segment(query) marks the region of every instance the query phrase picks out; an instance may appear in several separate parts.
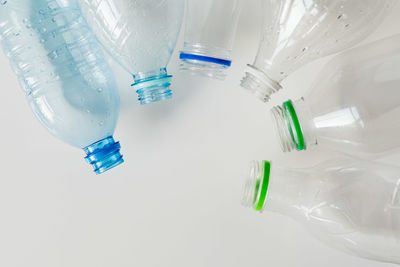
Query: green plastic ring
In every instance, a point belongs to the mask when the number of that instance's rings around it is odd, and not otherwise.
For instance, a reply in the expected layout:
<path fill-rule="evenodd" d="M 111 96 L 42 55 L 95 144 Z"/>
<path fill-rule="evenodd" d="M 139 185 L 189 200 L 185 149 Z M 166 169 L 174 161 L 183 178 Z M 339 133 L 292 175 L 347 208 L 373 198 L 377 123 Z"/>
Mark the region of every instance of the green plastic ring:
<path fill-rule="evenodd" d="M 268 189 L 269 181 L 271 166 L 270 162 L 267 161 L 263 161 L 264 165 L 264 171 L 262 180 L 261 187 L 259 195 L 260 195 L 258 202 L 255 208 L 256 211 L 262 211 L 266 198 Z"/>
<path fill-rule="evenodd" d="M 291 100 L 289 100 L 283 103 L 285 107 L 288 111 L 296 131 L 297 139 L 297 144 L 296 141 L 294 138 L 294 136 L 292 133 L 292 139 L 294 143 L 296 143 L 297 148 L 299 151 L 304 150 L 306 149 L 304 137 L 299 120 L 295 110 L 293 104 Z M 291 127 L 288 128 L 291 129 Z"/>

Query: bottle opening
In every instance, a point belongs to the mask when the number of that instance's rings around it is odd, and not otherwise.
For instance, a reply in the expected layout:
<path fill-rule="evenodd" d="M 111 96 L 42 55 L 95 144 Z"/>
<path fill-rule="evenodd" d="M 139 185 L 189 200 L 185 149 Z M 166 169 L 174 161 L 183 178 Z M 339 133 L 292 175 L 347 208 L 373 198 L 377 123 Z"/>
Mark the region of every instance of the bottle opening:
<path fill-rule="evenodd" d="M 251 65 L 247 65 L 248 67 L 244 78 L 242 79 L 241 84 L 242 87 L 248 90 L 252 93 L 263 102 L 267 102 L 270 100 L 270 96 L 281 89 L 281 85 L 277 82 L 271 79 L 263 72 L 255 67 Z"/>
<path fill-rule="evenodd" d="M 250 207 L 257 211 L 262 211 L 266 200 L 269 182 L 270 173 L 271 165 L 269 161 L 252 161 L 250 164 L 249 177 L 246 182 L 243 197 L 242 204 L 245 206 Z"/>
<path fill-rule="evenodd" d="M 231 66 L 232 62 L 230 59 L 231 51 L 226 49 L 221 48 L 197 43 L 194 44 L 185 42 L 183 50 L 180 53 L 180 61 L 181 59 L 180 69 L 183 71 L 187 71 L 192 74 L 204 76 L 212 78 L 219 80 L 224 80 L 226 76 L 225 70 Z"/>
<path fill-rule="evenodd" d="M 123 157 L 120 153 L 120 149 L 121 147 L 119 142 L 115 142 L 114 137 L 110 136 L 84 148 L 84 150 L 87 155 L 85 158 L 86 161 L 92 165 L 96 174 L 101 174 L 123 163 L 124 162 Z"/>
<path fill-rule="evenodd" d="M 281 147 L 284 152 L 289 152 L 295 149 L 299 151 L 306 149 L 306 145 L 304 136 L 302 128 L 292 101 L 288 100 L 289 101 L 284 102 L 282 106 L 277 106 L 271 109 L 271 113 L 272 117 L 275 122 L 275 131 L 277 134 L 280 141 Z"/>
<path fill-rule="evenodd" d="M 138 95 L 138 99 L 142 105 L 156 102 L 172 98 L 172 91 L 170 88 L 172 76 L 167 74 L 167 70 L 164 68 L 159 70 L 145 73 L 140 73 L 133 75 L 135 82 L 131 86 L 136 91 Z"/>

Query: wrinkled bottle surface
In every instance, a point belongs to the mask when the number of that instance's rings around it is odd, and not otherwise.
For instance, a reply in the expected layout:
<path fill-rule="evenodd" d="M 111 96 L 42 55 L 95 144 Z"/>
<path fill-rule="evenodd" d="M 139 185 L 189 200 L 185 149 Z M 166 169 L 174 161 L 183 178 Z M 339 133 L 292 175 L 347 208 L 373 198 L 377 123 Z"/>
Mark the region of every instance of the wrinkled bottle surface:
<path fill-rule="evenodd" d="M 310 0 L 306 1 L 298 0 L 263 0 L 264 23 L 262 36 L 257 56 L 253 64 L 248 67 L 245 77 L 242 81 L 242 86 L 252 92 L 263 102 L 269 101 L 271 95 L 282 88 L 281 82 L 293 72 L 302 66 L 318 58 L 339 52 L 356 44 L 372 33 L 385 18 L 397 1 L 393 0 L 383 0 L 379 1 L 373 0 L 358 1 L 348 0 L 339 1 L 323 0 Z"/>
<path fill-rule="evenodd" d="M 373 157 L 382 156 L 395 149 L 400 147 L 400 141 L 398 137 L 400 132 L 399 120 L 400 116 L 400 96 L 399 92 L 400 84 L 400 34 L 364 46 L 353 49 L 335 57 L 322 71 L 311 91 L 302 99 L 295 101 L 289 101 L 271 110 L 275 120 L 283 151 L 300 150 L 305 150 L 312 146 L 336 150 L 361 157 Z"/>
<path fill-rule="evenodd" d="M 52 135 L 73 146 L 84 149 L 87 154 L 86 160 L 93 165 L 96 173 L 101 173 L 123 162 L 122 156 L 119 152 L 119 143 L 114 141 L 112 137 L 116 125 L 119 109 L 119 97 L 111 70 L 105 61 L 99 44 L 89 29 L 80 12 L 78 4 L 75 0 L 66 1 L 44 0 L 16 0 L 14 1 L 2 1 L 0 7 L 0 36 L 3 49 L 18 77 L 22 89 L 34 114 L 42 124 Z"/>
<path fill-rule="evenodd" d="M 400 263 L 400 187 L 399 168 L 365 161 L 332 160 L 314 167 L 306 169 L 286 169 L 267 161 L 255 161 L 251 163 L 250 174 L 247 181 L 243 200 L 243 204 L 251 207 L 258 211 L 270 211 L 283 214 L 303 224 L 318 238 L 334 248 L 362 257 L 385 262 Z"/>
<path fill-rule="evenodd" d="M 223 80 L 226 75 L 225 70 L 231 66 L 231 56 L 238 22 L 241 9 L 243 4 L 243 0 L 205 0 L 201 1 L 195 0 L 188 0 L 186 10 L 186 20 L 184 40 L 184 47 L 180 54 L 181 64 L 181 70 L 217 79 Z"/>
<path fill-rule="evenodd" d="M 138 0 L 134 1 L 128 0 L 79 0 L 82 12 L 97 37 L 106 49 L 127 71 L 133 75 L 134 81 L 133 87 L 137 92 L 141 105 L 171 98 L 173 93 L 170 89 L 171 76 L 167 74 L 166 67 L 174 50 L 183 18 L 184 0 Z"/>

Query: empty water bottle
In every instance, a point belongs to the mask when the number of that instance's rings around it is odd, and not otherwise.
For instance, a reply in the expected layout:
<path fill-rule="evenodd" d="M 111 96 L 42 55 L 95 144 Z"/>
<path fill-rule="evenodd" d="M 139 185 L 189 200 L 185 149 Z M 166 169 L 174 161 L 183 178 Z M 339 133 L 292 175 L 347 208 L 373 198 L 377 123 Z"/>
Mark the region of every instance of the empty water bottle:
<path fill-rule="evenodd" d="M 386 262 L 400 263 L 400 169 L 394 167 L 376 163 L 345 159 L 330 161 L 309 169 L 286 169 L 268 161 L 252 162 L 242 204 L 252 207 L 257 211 L 270 211 L 280 213 L 302 223 L 318 238 L 333 247 L 358 256 Z"/>
<path fill-rule="evenodd" d="M 46 0 L 17 0 L 13 1 L 0 1 L 0 36 L 3 49 L 18 77 L 21 86 L 25 93 L 29 104 L 34 114 L 48 131 L 58 138 L 75 147 L 83 148 L 87 155 L 86 160 L 93 166 L 96 173 L 101 173 L 123 162 L 119 143 L 114 141 L 112 136 L 116 124 L 119 111 L 119 97 L 112 73 L 105 61 L 100 46 L 81 15 L 78 4 L 75 0 L 66 1 Z"/>
<path fill-rule="evenodd" d="M 399 123 L 400 113 L 400 45 L 400 34 L 349 51 L 337 56 L 323 69 L 311 91 L 305 97 L 293 102 L 289 100 L 282 105 L 272 108 L 272 112 L 283 151 L 305 150 L 312 146 L 325 147 L 361 157 L 367 157 L 371 158 L 384 155 L 388 152 L 400 147 L 400 127 Z"/>
<path fill-rule="evenodd" d="M 133 75 L 134 81 L 133 87 L 138 94 L 139 100 L 141 104 L 145 104 L 171 98 L 173 92 L 170 90 L 171 76 L 167 74 L 166 67 L 174 50 L 180 29 L 183 16 L 184 6 L 184 0 L 103 0 L 79 0 L 82 11 L 91 27 L 108 52 L 129 72 Z"/>
<path fill-rule="evenodd" d="M 263 0 L 263 10 L 265 19 L 263 25 L 263 32 L 257 56 L 253 65 L 248 65 L 246 76 L 242 81 L 242 86 L 254 94 L 264 102 L 269 101 L 271 95 L 282 88 L 281 83 L 286 77 L 302 66 L 318 58 L 339 52 L 354 45 L 362 40 L 375 30 L 380 23 L 385 19 L 388 13 L 397 2 L 397 0 L 365 0 L 361 1 L 347 0 L 336 1 L 326 0 Z"/>
<path fill-rule="evenodd" d="M 224 79 L 226 75 L 225 70 L 231 66 L 231 55 L 238 22 L 243 0 L 204 0 L 200 1 L 196 0 L 188 0 L 187 4 L 186 21 L 184 41 L 184 47 L 180 54 L 181 64 L 181 70 L 189 71 L 194 74 L 198 74 L 218 79 Z"/>

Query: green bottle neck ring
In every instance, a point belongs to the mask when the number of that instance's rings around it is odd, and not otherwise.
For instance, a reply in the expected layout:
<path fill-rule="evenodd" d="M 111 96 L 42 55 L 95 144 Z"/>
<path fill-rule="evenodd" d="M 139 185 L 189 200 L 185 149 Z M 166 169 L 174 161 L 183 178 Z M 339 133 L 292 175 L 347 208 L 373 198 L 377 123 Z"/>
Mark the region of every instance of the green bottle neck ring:
<path fill-rule="evenodd" d="M 305 140 L 301 125 L 294 107 L 292 102 L 293 101 L 289 100 L 283 103 L 283 104 L 287 112 L 284 113 L 285 118 L 288 125 L 287 126 L 289 130 L 291 138 L 297 149 L 299 151 L 305 150 L 306 148 Z M 294 127 L 294 131 L 297 133 L 292 132 Z"/>
<path fill-rule="evenodd" d="M 256 185 L 255 193 L 253 202 L 253 206 L 256 211 L 262 211 L 266 200 L 269 183 L 270 178 L 271 164 L 269 161 L 263 161 L 264 166 L 263 171 L 263 175 L 262 179 L 257 180 Z"/>

